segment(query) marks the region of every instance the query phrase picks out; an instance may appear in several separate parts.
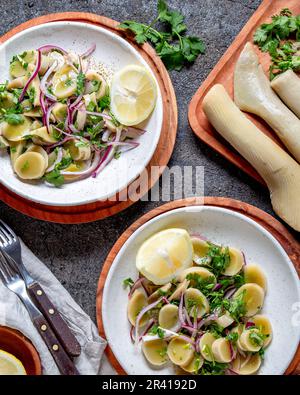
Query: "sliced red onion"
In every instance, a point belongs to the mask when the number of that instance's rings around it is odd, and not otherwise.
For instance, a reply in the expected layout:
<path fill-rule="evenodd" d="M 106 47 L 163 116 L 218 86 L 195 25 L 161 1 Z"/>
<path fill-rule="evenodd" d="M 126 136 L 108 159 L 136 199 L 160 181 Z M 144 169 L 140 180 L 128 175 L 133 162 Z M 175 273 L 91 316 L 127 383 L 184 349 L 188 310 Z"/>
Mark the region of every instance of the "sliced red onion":
<path fill-rule="evenodd" d="M 178 313 L 179 315 L 179 319 L 182 326 L 185 325 L 186 325 L 185 314 L 184 316 L 183 305 L 184 299 L 184 295 L 182 292 L 180 300 Z"/>
<path fill-rule="evenodd" d="M 169 304 L 170 304 L 170 302 L 164 295 L 163 299 L 164 303 Z"/>
<path fill-rule="evenodd" d="M 37 75 L 41 67 L 41 53 L 42 52 L 38 51 L 38 57 L 36 66 L 33 72 L 30 77 L 26 83 L 18 100 L 19 103 L 23 100 L 28 88 L 30 84 L 34 79 Z"/>
<path fill-rule="evenodd" d="M 122 135 L 123 138 L 131 138 L 133 139 L 138 137 L 144 134 L 146 132 L 142 130 L 138 130 L 130 127 L 127 127 L 127 128 L 123 130 Z"/>
<path fill-rule="evenodd" d="M 236 291 L 236 287 L 228 287 L 231 289 L 228 289 L 224 295 L 225 300 L 226 299 L 230 299 L 233 296 Z"/>
<path fill-rule="evenodd" d="M 228 368 L 227 370 L 226 368 L 225 375 L 238 375 L 240 374 L 230 368 Z"/>
<path fill-rule="evenodd" d="M 112 116 L 106 115 L 108 114 L 101 112 L 103 113 L 96 112 L 86 111 L 86 114 L 93 116 L 97 116 L 102 117 L 109 120 L 113 119 L 110 117 Z M 81 109 L 80 111 L 82 111 Z"/>
<path fill-rule="evenodd" d="M 102 159 L 100 161 L 97 168 L 94 171 L 92 177 L 93 175 L 93 178 L 97 177 L 97 176 L 107 165 L 113 158 L 115 152 L 114 147 L 111 146 L 107 148 L 104 154 Z"/>
<path fill-rule="evenodd" d="M 238 351 L 240 355 L 244 358 L 246 358 L 246 355 L 244 351 L 239 348 Z"/>
<path fill-rule="evenodd" d="M 46 173 L 48 173 L 54 170 L 55 166 L 59 163 L 60 163 L 63 157 L 63 150 L 62 148 L 58 148 L 57 156 L 55 161 L 51 166 L 47 168 Z"/>
<path fill-rule="evenodd" d="M 63 134 L 70 138 L 68 140 L 76 139 L 81 140 L 81 136 L 78 136 L 68 133 L 54 125 L 51 126 L 62 134 Z M 56 145 L 58 144 L 54 145 L 54 146 L 58 146 Z M 58 145 L 60 145 L 59 143 Z M 52 145 L 51 147 L 53 147 Z"/>
<path fill-rule="evenodd" d="M 186 322 L 187 322 L 189 326 L 193 327 L 193 324 L 190 318 L 187 310 L 186 307 L 183 307 L 183 311 L 185 316 Z"/>
<path fill-rule="evenodd" d="M 47 110 L 45 118 L 46 126 L 48 134 L 50 134 L 50 117 L 53 109 L 55 105 L 55 103 L 53 103 Z"/>
<path fill-rule="evenodd" d="M 250 326 L 251 327 L 255 326 L 255 323 L 250 321 L 247 321 L 246 324 L 246 328 L 247 330 Z"/>
<path fill-rule="evenodd" d="M 56 102 L 57 100 L 57 98 L 53 95 L 48 92 L 47 87 L 47 81 L 49 77 L 57 66 L 57 61 L 55 60 L 43 77 L 40 84 L 40 89 L 46 97 L 52 101 Z"/>
<path fill-rule="evenodd" d="M 76 110 L 76 108 L 78 105 L 81 109 L 82 103 L 81 105 L 80 103 L 83 97 L 83 94 L 80 94 L 75 101 L 71 104 L 70 105 L 70 110 Z M 82 109 L 80 111 L 87 113 L 86 109 Z M 80 104 L 80 107 L 79 105 Z"/>
<path fill-rule="evenodd" d="M 140 145 L 138 142 L 116 142 L 115 141 L 107 143 L 107 146 L 121 147 L 125 147 L 125 149 L 122 149 L 121 152 L 126 152 L 136 148 Z"/>
<path fill-rule="evenodd" d="M 191 326 L 184 324 L 183 323 L 182 328 L 192 333 L 195 331 L 195 328 Z"/>
<path fill-rule="evenodd" d="M 52 149 L 56 147 L 60 146 L 71 140 L 74 140 L 75 136 L 73 137 L 74 136 L 69 137 L 67 135 L 64 139 L 54 144 L 47 146 L 47 152 L 48 152 Z M 60 130 L 54 126 L 52 127 L 54 128 Z M 65 133 L 64 131 L 63 133 Z"/>
<path fill-rule="evenodd" d="M 222 286 L 220 283 L 216 283 L 212 290 L 212 291 L 216 291 L 220 289 Z"/>
<path fill-rule="evenodd" d="M 135 339 L 134 334 L 135 328 L 132 324 L 130 331 L 130 337 L 132 342 L 135 343 Z"/>
<path fill-rule="evenodd" d="M 83 59 L 88 57 L 92 55 L 92 54 L 95 50 L 96 49 L 96 45 L 94 42 L 91 47 L 84 53 L 81 55 L 81 59 L 82 57 Z"/>
<path fill-rule="evenodd" d="M 237 351 L 233 346 L 231 341 L 229 341 L 230 352 L 231 356 L 231 361 L 232 361 L 236 358 L 237 352 Z"/>
<path fill-rule="evenodd" d="M 44 99 L 44 95 L 42 91 L 40 91 L 40 101 L 42 112 L 43 116 L 42 114 L 43 125 L 45 126 L 46 124 L 46 115 L 47 111 L 46 106 Z"/>
<path fill-rule="evenodd" d="M 158 305 L 162 300 L 162 298 L 159 299 L 141 310 L 137 317 L 135 325 L 135 344 L 137 345 L 139 341 L 139 325 L 142 318 L 145 314 L 146 313 Z"/>
<path fill-rule="evenodd" d="M 76 134 L 80 134 L 80 130 L 75 127 L 71 122 L 68 126 L 68 128 L 71 132 Z"/>
<path fill-rule="evenodd" d="M 61 173 L 63 175 L 67 175 L 80 176 L 81 179 L 85 178 L 89 176 L 94 172 L 95 168 L 99 165 L 100 157 L 99 153 L 95 152 L 93 161 L 92 162 L 89 168 L 85 170 L 76 172 L 70 172 L 62 170 Z"/>
<path fill-rule="evenodd" d="M 128 296 L 130 299 L 132 296 L 132 295 L 136 289 L 140 288 L 141 286 L 142 288 L 142 284 L 144 280 L 144 277 L 142 277 L 135 281 L 135 282 L 131 288 L 129 293 Z"/>
<path fill-rule="evenodd" d="M 84 128 L 86 121 L 86 114 L 87 113 L 83 112 L 83 116 L 79 118 L 77 114 L 77 129 L 80 131 L 82 131 Z M 83 103 L 84 108 L 85 110 L 85 106 Z"/>
<path fill-rule="evenodd" d="M 58 46 L 54 45 L 45 45 L 38 48 L 38 51 L 40 51 L 44 53 L 47 53 L 53 50 L 56 50 L 61 52 L 65 55 L 67 55 L 67 51 L 66 51 L 62 48 Z"/>
<path fill-rule="evenodd" d="M 202 326 L 206 325 L 210 322 L 212 321 L 216 321 L 218 318 L 218 314 L 215 312 L 211 314 L 205 318 L 201 319 L 198 324 L 198 330 L 201 329 Z"/>
<path fill-rule="evenodd" d="M 249 361 L 251 357 L 251 354 L 248 354 L 246 358 L 241 364 L 240 368 L 242 369 Z"/>
<path fill-rule="evenodd" d="M 208 241 L 208 239 L 204 236 L 199 233 L 191 233 L 190 236 L 201 240 L 204 241 Z"/>
<path fill-rule="evenodd" d="M 244 264 L 245 267 L 247 264 L 245 253 L 242 251 L 243 258 Z"/>
<path fill-rule="evenodd" d="M 107 129 L 108 130 L 105 130 L 102 136 L 102 141 L 104 142 L 108 142 L 109 140 L 110 134 L 111 136 L 111 131 Z"/>
<path fill-rule="evenodd" d="M 143 332 L 140 336 L 139 341 L 141 341 L 143 336 L 145 336 L 154 324 L 156 322 L 154 318 L 151 318 L 147 326 Z"/>

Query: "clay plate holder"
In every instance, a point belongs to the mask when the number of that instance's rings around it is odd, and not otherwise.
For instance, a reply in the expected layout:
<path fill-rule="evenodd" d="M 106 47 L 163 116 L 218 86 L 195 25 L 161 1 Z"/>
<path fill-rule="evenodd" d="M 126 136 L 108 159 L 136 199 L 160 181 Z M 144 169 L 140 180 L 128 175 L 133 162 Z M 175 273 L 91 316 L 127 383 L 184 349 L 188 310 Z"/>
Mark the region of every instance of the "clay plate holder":
<path fill-rule="evenodd" d="M 124 38 L 140 53 L 150 66 L 155 75 L 160 87 L 163 101 L 163 124 L 160 139 L 156 150 L 150 162 L 147 167 L 148 170 L 153 166 L 158 166 L 159 171 L 154 175 L 149 171 L 148 183 L 142 186 L 138 191 L 139 198 L 146 194 L 158 180 L 164 168 L 168 163 L 173 151 L 177 132 L 178 116 L 176 98 L 172 84 L 169 75 L 162 62 L 150 45 L 145 44 L 141 47 L 117 28 L 119 23 L 111 19 L 91 13 L 73 12 L 66 12 L 42 16 L 31 20 L 20 25 L 10 31 L 0 38 L 0 43 L 3 43 L 16 34 L 33 26 L 56 21 L 75 21 L 93 24 L 104 28 Z M 135 202 L 130 200 L 125 201 L 101 202 L 69 207 L 62 207 L 43 205 L 24 199 L 10 191 L 0 183 L 0 199 L 13 208 L 29 216 L 46 221 L 71 224 L 89 222 L 105 218 L 124 210 Z"/>
<path fill-rule="evenodd" d="M 300 276 L 300 245 L 284 226 L 278 221 L 270 215 L 263 211 L 253 206 L 240 201 L 227 198 L 217 197 L 204 197 L 204 205 L 226 208 L 242 214 L 252 219 L 262 226 L 274 236 L 282 246 L 293 263 Z M 102 299 L 105 282 L 110 268 L 113 262 L 123 245 L 132 234 L 141 226 L 150 220 L 159 215 L 168 211 L 183 207 L 199 205 L 197 199 L 191 198 L 181 200 L 177 200 L 158 207 L 144 215 L 131 225 L 120 237 L 114 245 L 106 259 L 99 279 L 96 303 L 97 311 L 97 321 L 100 335 L 105 338 L 105 333 L 102 318 Z M 294 357 L 294 358 L 285 374 L 300 374 L 300 345 Z M 118 374 L 126 374 L 111 350 L 108 345 L 106 349 L 106 353 L 110 362 Z"/>
<path fill-rule="evenodd" d="M 295 14 L 300 14 L 300 3 L 296 0 L 287 0 L 283 2 L 282 0 L 264 0 L 217 64 L 193 97 L 189 107 L 189 112 L 188 116 L 190 125 L 197 137 L 203 141 L 216 151 L 242 170 L 265 186 L 264 181 L 252 166 L 232 147 L 221 137 L 209 123 L 202 109 L 202 102 L 206 94 L 212 86 L 218 83 L 222 84 L 233 99 L 233 73 L 236 62 L 247 41 L 253 42 L 253 35 L 257 28 L 263 23 L 270 21 L 271 16 L 279 13 L 282 8 L 290 8 Z M 248 118 L 257 125 L 259 129 L 283 147 L 274 133 L 266 123 L 261 119 L 251 114 L 247 114 Z M 268 53 L 263 53 L 256 47 L 255 47 L 261 63 L 267 75 L 270 63 L 270 57 Z"/>
<path fill-rule="evenodd" d="M 0 326 L 0 349 L 9 353 L 13 355 L 21 361 L 26 371 L 27 375 L 41 375 L 42 371 L 41 363 L 40 358 L 36 350 L 30 341 L 23 334 L 18 331 L 14 329 L 3 326 Z"/>

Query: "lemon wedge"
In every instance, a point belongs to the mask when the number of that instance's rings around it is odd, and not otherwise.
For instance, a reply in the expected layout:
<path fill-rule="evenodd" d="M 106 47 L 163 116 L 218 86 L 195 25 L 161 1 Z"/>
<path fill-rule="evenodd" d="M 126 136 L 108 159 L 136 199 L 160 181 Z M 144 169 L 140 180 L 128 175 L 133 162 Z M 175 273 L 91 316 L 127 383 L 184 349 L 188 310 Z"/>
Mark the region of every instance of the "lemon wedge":
<path fill-rule="evenodd" d="M 193 265 L 193 247 L 191 239 L 187 231 L 179 228 L 171 228 L 160 232 L 154 235 L 144 242 L 137 253 L 136 262 L 137 269 L 148 279 L 157 285 L 163 285 L 169 282 L 187 268 Z"/>
<path fill-rule="evenodd" d="M 111 85 L 111 110 L 119 122 L 124 125 L 129 126 L 136 125 L 142 122 L 149 117 L 155 106 L 157 97 L 157 93 L 156 82 L 150 73 L 146 68 L 136 65 L 130 65 L 125 67 L 115 74 L 113 77 Z"/>
<path fill-rule="evenodd" d="M 0 350 L 0 375 L 26 375 L 26 372 L 24 367 L 22 363 L 15 357 L 11 354 L 6 352 L 7 351 Z"/>

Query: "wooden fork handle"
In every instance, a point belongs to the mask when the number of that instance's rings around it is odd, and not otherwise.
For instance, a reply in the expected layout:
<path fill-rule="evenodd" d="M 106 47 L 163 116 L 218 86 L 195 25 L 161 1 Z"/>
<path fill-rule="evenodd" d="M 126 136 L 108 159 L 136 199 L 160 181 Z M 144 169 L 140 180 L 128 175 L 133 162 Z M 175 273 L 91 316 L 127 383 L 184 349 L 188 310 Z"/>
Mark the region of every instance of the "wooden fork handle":
<path fill-rule="evenodd" d="M 79 375 L 79 373 L 70 357 L 68 355 L 55 335 L 45 318 L 41 314 L 41 316 L 33 318 L 33 322 L 36 328 L 43 339 L 49 350 L 59 370 L 62 375 Z"/>
<path fill-rule="evenodd" d="M 68 326 L 52 303 L 49 299 L 47 295 L 42 288 L 38 283 L 35 283 L 28 288 L 28 292 L 33 300 L 36 304 L 39 309 L 43 314 L 51 326 L 54 333 L 61 343 L 67 353 L 72 357 L 76 357 L 80 355 L 81 351 L 81 347 L 78 341 Z"/>

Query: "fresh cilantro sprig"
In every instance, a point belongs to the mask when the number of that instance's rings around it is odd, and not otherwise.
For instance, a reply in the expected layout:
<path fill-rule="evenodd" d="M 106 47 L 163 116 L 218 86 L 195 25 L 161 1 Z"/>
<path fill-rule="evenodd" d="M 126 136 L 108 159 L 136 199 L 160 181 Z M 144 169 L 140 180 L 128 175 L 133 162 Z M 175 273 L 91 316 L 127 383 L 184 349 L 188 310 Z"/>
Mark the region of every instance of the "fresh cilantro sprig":
<path fill-rule="evenodd" d="M 85 84 L 85 74 L 81 72 L 80 72 L 77 77 L 77 84 L 76 95 L 79 96 L 83 93 Z"/>
<path fill-rule="evenodd" d="M 154 335 L 158 335 L 159 338 L 162 339 L 165 337 L 165 332 L 162 328 L 157 325 L 153 325 L 149 332 L 149 334 Z"/>
<path fill-rule="evenodd" d="M 209 249 L 207 254 L 211 259 L 210 266 L 213 273 L 217 276 L 224 272 L 229 265 L 230 263 L 230 259 L 229 248 L 216 245 L 212 243 L 208 242 L 209 246 Z"/>
<path fill-rule="evenodd" d="M 228 368 L 228 364 L 215 362 L 216 361 L 211 362 L 207 361 L 204 361 L 204 363 L 200 371 L 200 375 L 224 375 L 227 368 Z"/>
<path fill-rule="evenodd" d="M 273 15 L 271 23 L 264 23 L 257 29 L 254 35 L 254 42 L 263 52 L 267 52 L 271 55 L 270 76 L 271 80 L 277 75 L 289 69 L 292 69 L 296 71 L 300 71 L 300 63 L 299 48 L 297 44 L 292 42 L 291 40 L 300 41 L 300 15 L 295 16 L 287 7 L 281 10 L 279 15 Z"/>
<path fill-rule="evenodd" d="M 7 109 L 3 108 L 1 108 L 0 113 L 0 120 L 3 121 L 4 121 L 11 125 L 19 125 L 23 123 L 24 123 L 24 117 L 21 115 L 22 111 L 21 107 L 18 105 L 15 106 Z"/>
<path fill-rule="evenodd" d="M 228 311 L 231 317 L 237 322 L 239 322 L 241 318 L 245 316 L 246 312 L 246 304 L 244 300 L 245 295 L 246 291 L 243 291 L 237 296 L 229 300 L 228 299 L 224 299 L 222 304 L 224 308 Z"/>
<path fill-rule="evenodd" d="M 133 286 L 134 282 L 132 279 L 133 278 L 127 278 L 123 280 L 123 285 L 126 289 L 126 287 L 130 287 L 131 288 Z"/>
<path fill-rule="evenodd" d="M 61 173 L 61 170 L 66 169 L 72 162 L 73 161 L 71 156 L 70 155 L 66 155 L 66 156 L 62 158 L 61 162 L 56 165 L 54 169 L 50 172 L 45 174 L 44 179 L 49 183 L 55 186 L 55 187 L 59 187 L 63 185 L 65 181 L 64 177 Z"/>
<path fill-rule="evenodd" d="M 199 289 L 205 296 L 208 296 L 211 292 L 215 285 L 215 278 L 212 276 L 205 278 L 204 278 L 197 273 L 196 272 L 194 273 L 189 273 L 186 277 L 186 279 L 190 281 L 191 285 L 195 288 Z"/>
<path fill-rule="evenodd" d="M 197 37 L 185 35 L 187 27 L 184 21 L 184 17 L 180 12 L 169 9 L 167 3 L 163 0 L 159 0 L 157 8 L 158 15 L 150 25 L 147 25 L 134 21 L 127 20 L 120 24 L 119 27 L 130 31 L 135 35 L 135 39 L 138 44 L 143 44 L 146 42 L 150 42 L 154 47 L 157 53 L 161 58 L 164 63 L 169 70 L 175 70 L 180 71 L 184 65 L 194 62 L 200 54 L 204 54 L 205 50 L 205 46 L 202 40 Z M 160 31 L 155 29 L 154 26 L 158 22 L 163 23 L 167 31 Z"/>
<path fill-rule="evenodd" d="M 24 119 L 21 114 L 14 113 L 10 112 L 7 112 L 3 117 L 4 121 L 11 125 L 19 125 L 23 123 L 24 123 Z"/>

